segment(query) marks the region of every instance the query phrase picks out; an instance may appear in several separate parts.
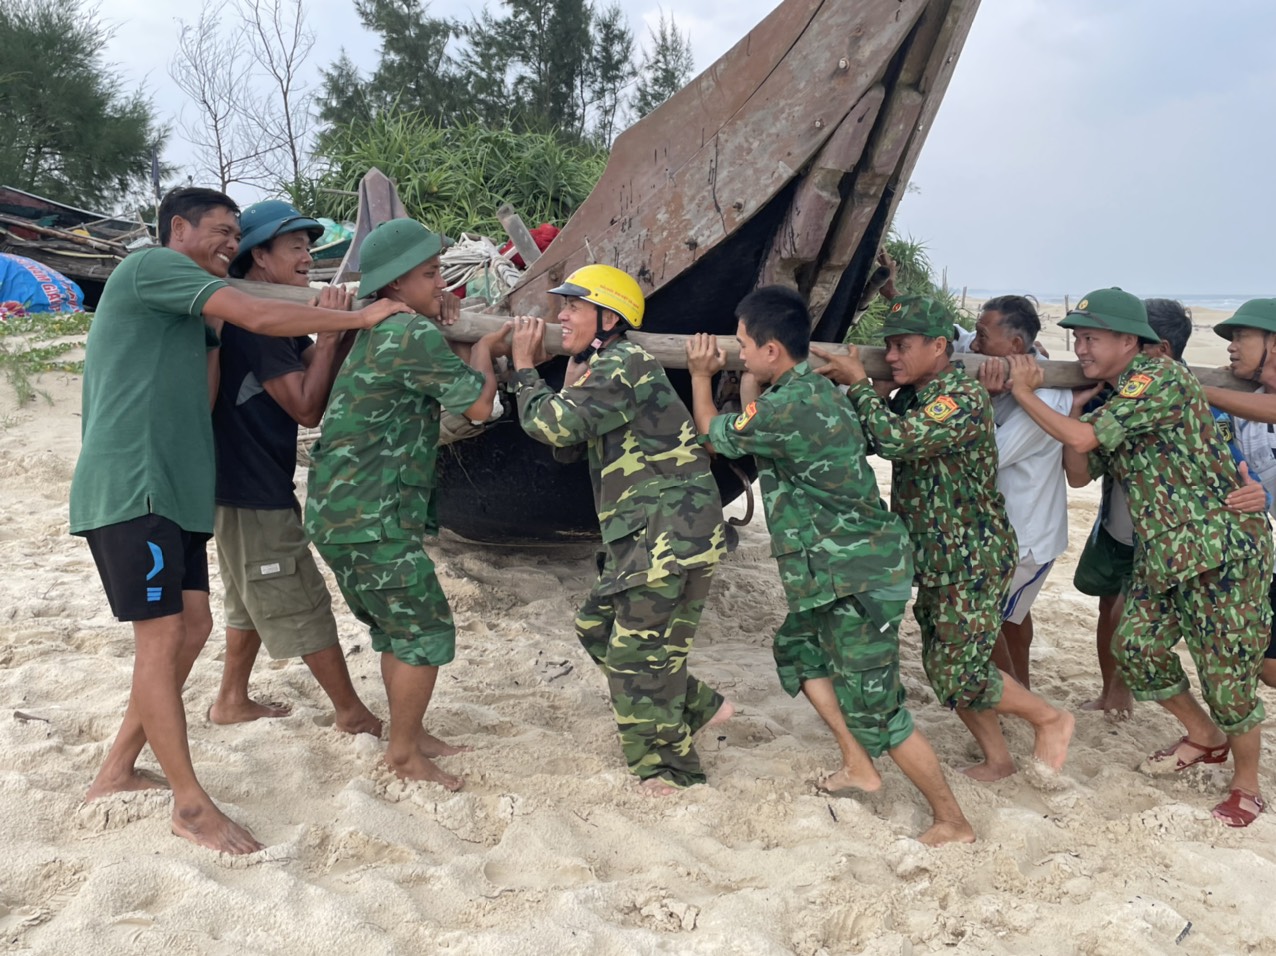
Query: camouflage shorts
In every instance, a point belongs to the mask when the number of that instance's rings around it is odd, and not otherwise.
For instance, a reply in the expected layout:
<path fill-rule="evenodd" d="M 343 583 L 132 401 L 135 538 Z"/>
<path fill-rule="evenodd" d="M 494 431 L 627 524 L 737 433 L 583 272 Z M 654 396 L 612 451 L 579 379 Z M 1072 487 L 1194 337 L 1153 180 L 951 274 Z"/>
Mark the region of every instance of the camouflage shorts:
<path fill-rule="evenodd" d="M 692 569 L 664 577 L 658 583 L 631 588 L 616 594 L 601 594 L 598 585 L 579 610 L 575 623 L 579 641 L 606 676 L 623 752 L 631 771 L 643 779 L 658 777 L 680 788 L 706 781 L 692 737 L 717 712 L 724 699 L 720 694 L 688 672 L 687 660 L 712 579 L 713 567 Z"/>
<path fill-rule="evenodd" d="M 1267 597 L 1271 581 L 1267 557 L 1257 555 L 1232 560 L 1166 592 L 1154 594 L 1137 579 L 1129 592 L 1114 643 L 1123 676 L 1136 699 L 1163 701 L 1189 689 L 1189 683 L 1174 647 L 1183 639 L 1195 665 L 1204 699 L 1217 725 L 1228 735 L 1238 735 L 1260 725 L 1266 713 L 1257 692 L 1263 657 L 1270 640 L 1272 609 Z"/>
<path fill-rule="evenodd" d="M 848 728 L 860 744 L 874 757 L 901 745 L 914 731 L 913 719 L 904 705 L 905 692 L 900 680 L 898 629 L 912 588 L 908 584 L 849 596 L 812 610 L 790 612 L 774 637 L 773 652 L 781 685 L 790 696 L 796 696 L 806 680 L 830 678 Z"/>
<path fill-rule="evenodd" d="M 392 654 L 398 660 L 414 666 L 438 666 L 452 662 L 455 652 L 455 629 L 449 605 L 436 577 L 434 565 L 418 540 L 385 540 L 352 545 L 316 544 L 320 554 L 333 571 L 345 599 L 355 617 L 370 627 L 373 651 Z"/>
<path fill-rule="evenodd" d="M 919 588 L 913 613 L 921 631 L 923 663 L 929 681 L 940 703 L 949 708 L 988 709 L 996 706 L 1002 698 L 1003 684 L 1000 672 L 992 661 L 992 654 L 1002 626 L 1004 604 L 1013 573 L 1013 566 L 1001 571 L 985 573 L 982 577 L 943 586 Z"/>

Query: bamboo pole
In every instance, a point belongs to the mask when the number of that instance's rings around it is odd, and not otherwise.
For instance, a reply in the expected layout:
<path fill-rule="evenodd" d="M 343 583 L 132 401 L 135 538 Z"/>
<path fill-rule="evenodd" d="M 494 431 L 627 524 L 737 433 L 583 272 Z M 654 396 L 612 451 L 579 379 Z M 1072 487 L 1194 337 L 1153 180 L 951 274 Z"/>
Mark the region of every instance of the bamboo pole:
<path fill-rule="evenodd" d="M 634 332 L 628 336 L 667 368 L 686 369 L 686 335 Z M 455 324 L 440 327 L 447 339 L 473 343 L 486 334 L 500 329 L 509 317 L 464 308 Z M 231 287 L 262 297 L 304 303 L 312 302 L 318 294 L 313 289 L 229 279 Z M 1047 360 L 1039 362 L 1045 375 L 1044 387 L 1075 388 L 1094 384 L 1081 374 L 1079 365 L 1072 361 Z M 1243 391 L 1254 391 L 1254 384 L 1234 377 L 1227 368 L 1211 368 L 1191 367 L 1192 371 L 1203 384 Z M 858 350 L 863 366 L 870 377 L 886 379 L 890 376 L 883 347 L 860 346 Z M 739 348 L 734 336 L 717 336 L 718 345 L 726 352 L 729 369 L 744 369 L 739 357 Z M 545 349 L 552 355 L 568 355 L 561 343 L 561 328 L 555 323 L 546 323 Z M 961 353 L 954 358 L 973 376 L 984 362 L 1002 360 L 973 353 Z M 836 343 L 813 343 L 830 354 L 846 354 L 846 346 Z M 810 359 L 812 367 L 820 367 L 824 362 L 812 355 Z M 367 302 L 360 299 L 356 307 Z"/>

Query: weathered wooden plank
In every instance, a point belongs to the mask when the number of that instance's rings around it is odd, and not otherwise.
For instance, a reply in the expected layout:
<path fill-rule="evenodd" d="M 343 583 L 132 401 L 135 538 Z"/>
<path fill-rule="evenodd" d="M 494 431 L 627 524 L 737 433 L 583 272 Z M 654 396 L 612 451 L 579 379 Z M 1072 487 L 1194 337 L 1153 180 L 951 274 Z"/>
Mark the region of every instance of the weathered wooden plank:
<path fill-rule="evenodd" d="M 865 0 L 855 3 L 829 1 L 736 115 L 725 119 L 681 169 L 671 169 L 650 194 L 612 205 L 605 220 L 577 213 L 548 252 L 510 296 L 512 311 L 535 314 L 545 311 L 544 293 L 556 277 L 591 260 L 614 263 L 637 275 L 649 295 L 693 265 L 703 250 L 711 249 L 746 222 L 804 167 L 858 100 L 878 81 L 926 5 L 925 0 Z M 625 163 L 614 150 L 611 166 Z"/>
<path fill-rule="evenodd" d="M 771 248 L 760 272 L 759 285 L 781 283 L 797 289 L 797 269 L 815 262 L 826 241 L 830 227 L 843 201 L 840 188 L 843 178 L 854 169 L 869 139 L 885 96 L 885 88 L 880 84 L 871 88 L 841 123 L 804 174 L 791 202 L 787 215 L 775 234 Z"/>
<path fill-rule="evenodd" d="M 686 368 L 685 346 L 688 336 L 671 334 L 630 333 L 630 338 L 645 349 L 663 365 L 669 368 Z M 456 341 L 473 342 L 488 333 L 500 329 L 510 317 L 471 310 L 463 310 L 456 324 L 440 327 L 445 337 Z M 317 293 L 312 289 L 231 279 L 228 284 L 242 291 L 267 298 L 304 303 L 312 301 Z M 1048 360 L 1041 362 L 1046 378 L 1045 387 L 1070 388 L 1092 384 L 1081 374 L 1079 364 L 1071 361 Z M 1226 368 L 1191 367 L 1191 371 L 1205 384 L 1245 391 L 1254 391 L 1254 383 L 1234 378 Z M 859 351 L 866 370 L 871 376 L 883 378 L 890 376 L 881 347 L 860 347 Z M 546 323 L 545 345 L 551 355 L 568 355 L 561 343 L 561 327 L 554 323 Z M 734 337 L 720 336 L 716 339 L 728 356 L 728 369 L 742 369 L 738 344 Z M 996 359 L 972 353 L 963 353 L 954 358 L 974 374 L 984 362 Z M 833 354 L 845 353 L 846 346 L 835 343 L 815 343 L 824 350 Z M 823 362 L 812 355 L 811 364 L 818 368 Z M 366 304 L 367 300 L 358 300 L 356 307 Z"/>
<path fill-rule="evenodd" d="M 529 268 L 540 258 L 541 253 L 533 237 L 521 217 L 511 205 L 505 203 L 496 210 L 496 216 L 501 223 L 519 255 L 522 257 L 525 267 Z"/>

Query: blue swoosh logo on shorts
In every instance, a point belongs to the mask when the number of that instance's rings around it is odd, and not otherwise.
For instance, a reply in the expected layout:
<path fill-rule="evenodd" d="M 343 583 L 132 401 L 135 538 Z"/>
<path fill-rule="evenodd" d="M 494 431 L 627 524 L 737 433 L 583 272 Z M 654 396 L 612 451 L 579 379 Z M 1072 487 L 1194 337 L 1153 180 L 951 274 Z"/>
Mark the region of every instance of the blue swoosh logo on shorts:
<path fill-rule="evenodd" d="M 151 580 L 164 569 L 164 560 L 162 552 L 159 546 L 152 542 L 146 541 L 147 545 L 151 553 L 154 565 L 150 572 L 146 576 L 146 580 Z"/>

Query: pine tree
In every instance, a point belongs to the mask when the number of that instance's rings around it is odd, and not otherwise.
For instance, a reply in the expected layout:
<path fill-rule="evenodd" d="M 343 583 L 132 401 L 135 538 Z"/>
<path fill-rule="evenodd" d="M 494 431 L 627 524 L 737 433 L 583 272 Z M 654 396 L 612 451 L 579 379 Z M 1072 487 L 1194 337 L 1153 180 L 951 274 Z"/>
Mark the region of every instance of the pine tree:
<path fill-rule="evenodd" d="M 592 132 L 599 143 L 609 147 L 623 122 L 621 114 L 623 93 L 636 76 L 636 69 L 633 63 L 634 39 L 619 3 L 613 3 L 594 18 L 595 28 L 586 89 L 588 96 L 587 105 L 593 119 Z"/>
<path fill-rule="evenodd" d="M 649 29 L 651 49 L 645 52 L 632 107 L 640 118 L 648 114 L 684 86 L 692 76 L 693 58 L 689 37 L 679 32 L 672 14 L 667 20 L 662 10 L 657 29 Z"/>

